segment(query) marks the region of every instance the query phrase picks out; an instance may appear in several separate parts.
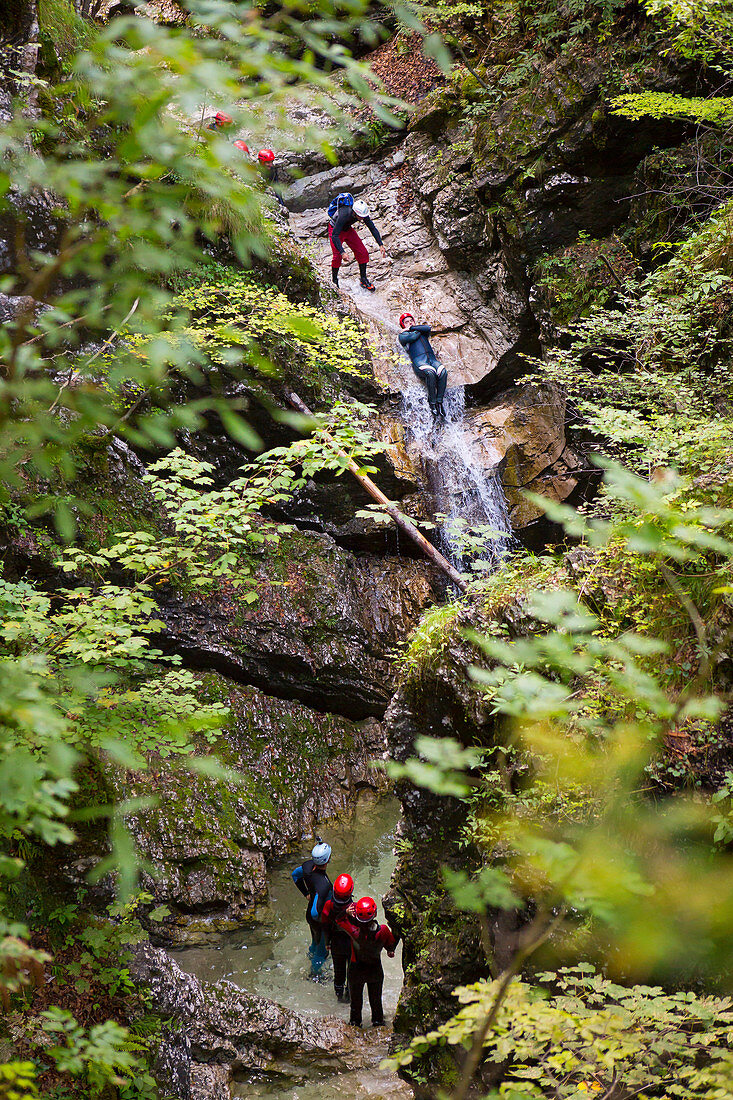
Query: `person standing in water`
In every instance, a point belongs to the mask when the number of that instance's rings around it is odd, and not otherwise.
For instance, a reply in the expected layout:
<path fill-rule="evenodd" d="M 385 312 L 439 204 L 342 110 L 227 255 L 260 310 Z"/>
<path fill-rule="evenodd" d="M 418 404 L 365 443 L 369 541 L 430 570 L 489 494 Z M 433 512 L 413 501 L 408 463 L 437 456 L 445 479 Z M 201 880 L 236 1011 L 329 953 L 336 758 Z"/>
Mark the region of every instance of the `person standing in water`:
<path fill-rule="evenodd" d="M 399 343 L 409 356 L 414 373 L 426 384 L 430 409 L 434 419 L 445 420 L 446 416 L 443 401 L 447 385 L 447 370 L 440 362 L 429 340 L 432 330 L 429 324 L 416 324 L 412 315 L 404 312 L 399 319 L 401 331 L 398 337 Z"/>
<path fill-rule="evenodd" d="M 337 925 L 336 921 L 344 916 L 349 905 L 353 902 L 354 884 L 352 876 L 344 872 L 336 878 L 333 885 L 332 897 L 325 903 L 322 913 L 322 923 L 325 929 L 327 949 L 330 949 L 333 964 L 334 982 L 334 991 L 339 1002 L 348 1000 L 347 968 L 351 952 L 351 941 L 349 935 Z"/>
<path fill-rule="evenodd" d="M 382 1001 L 382 994 L 384 975 L 381 959 L 381 951 L 385 949 L 389 957 L 393 957 L 398 941 L 388 926 L 377 922 L 377 906 L 374 899 L 367 895 L 348 907 L 343 915 L 335 919 L 336 926 L 349 935 L 352 947 L 348 976 L 350 995 L 350 1024 L 356 1027 L 362 1027 L 363 989 L 366 984 L 371 1011 L 372 1027 L 383 1026 L 385 1022 Z"/>
<path fill-rule="evenodd" d="M 345 244 L 350 247 L 359 266 L 361 287 L 373 292 L 376 288 L 367 275 L 367 266 L 369 259 L 369 253 L 354 226 L 364 223 L 379 246 L 382 257 L 386 257 L 386 252 L 381 236 L 372 219 L 367 204 L 362 200 L 355 201 L 350 193 L 340 193 L 328 206 L 329 227 L 328 232 L 332 250 L 332 280 L 335 286 L 339 287 L 339 269 L 343 261 Z"/>
<path fill-rule="evenodd" d="M 316 974 L 322 965 L 327 953 L 325 931 L 321 921 L 324 905 L 331 895 L 332 885 L 325 868 L 331 857 L 331 847 L 317 836 L 317 842 L 312 850 L 310 858 L 292 871 L 291 876 L 296 886 L 307 899 L 306 920 L 311 933 L 311 943 L 308 951 L 312 961 L 312 973 Z"/>

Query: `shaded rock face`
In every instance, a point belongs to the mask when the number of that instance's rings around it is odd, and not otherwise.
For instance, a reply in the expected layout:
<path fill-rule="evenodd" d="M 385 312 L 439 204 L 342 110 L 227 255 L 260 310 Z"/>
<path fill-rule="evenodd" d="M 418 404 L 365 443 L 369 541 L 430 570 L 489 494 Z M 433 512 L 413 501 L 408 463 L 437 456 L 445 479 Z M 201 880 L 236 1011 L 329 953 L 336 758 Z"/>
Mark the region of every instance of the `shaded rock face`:
<path fill-rule="evenodd" d="M 182 1100 L 209 1100 L 229 1097 L 232 1078 L 264 1073 L 294 1084 L 307 1073 L 327 1075 L 346 1072 L 373 1064 L 374 1052 L 361 1034 L 336 1017 L 303 1017 L 268 1000 L 248 994 L 228 982 L 207 983 L 183 972 L 164 951 L 145 944 L 137 946 L 130 969 L 135 979 L 147 987 L 160 1014 L 172 1021 L 174 1030 L 164 1036 L 158 1055 L 158 1069 L 162 1085 Z"/>
<path fill-rule="evenodd" d="M 491 470 L 500 461 L 502 482 L 509 506 L 512 528 L 524 532 L 543 515 L 540 508 L 525 497 L 522 491 L 527 490 L 557 501 L 567 500 L 588 484 L 588 476 L 595 478 L 595 472 L 587 474 L 585 464 L 568 443 L 565 432 L 565 399 L 559 390 L 551 385 L 531 385 L 512 388 L 485 408 L 471 410 L 466 416 L 466 430 L 474 441 L 474 451 L 483 457 L 486 469 Z"/>
<path fill-rule="evenodd" d="M 407 635 L 433 596 L 431 569 L 424 562 L 356 557 L 341 549 L 326 535 L 300 533 L 284 538 L 276 558 L 260 570 L 260 599 L 251 606 L 241 603 L 232 587 L 222 584 L 218 596 L 196 599 L 175 595 L 162 604 L 161 616 L 167 626 L 161 642 L 194 667 L 216 669 L 240 683 L 254 684 L 281 698 L 297 699 L 309 705 L 357 720 L 384 713 L 392 686 L 391 650 Z"/>
<path fill-rule="evenodd" d="M 253 688 L 240 688 L 213 674 L 203 677 L 202 695 L 228 704 L 233 716 L 222 737 L 205 752 L 241 774 L 240 784 L 191 773 L 161 764 L 144 773 L 122 773 L 114 767 L 104 767 L 107 781 L 116 801 L 153 795 L 157 804 L 130 817 L 127 822 L 146 865 L 142 885 L 171 909 L 171 915 L 153 927 L 156 939 L 174 945 L 203 943 L 256 917 L 256 907 L 267 895 L 266 862 L 282 855 L 315 830 L 316 824 L 347 811 L 362 790 L 376 791 L 385 786 L 384 774 L 373 769 L 370 762 L 383 756 L 386 747 L 380 724 L 371 718 L 357 725 L 335 715 L 316 712 L 298 704 L 272 698 Z"/>
<path fill-rule="evenodd" d="M 457 910 L 446 892 L 441 871 L 443 865 L 464 871 L 477 869 L 482 864 L 479 854 L 463 842 L 462 831 L 466 817 L 466 805 L 401 781 L 397 790 L 405 812 L 402 826 L 403 842 L 389 893 L 384 900 L 385 909 L 402 932 L 405 979 L 394 1022 L 397 1043 L 430 1030 L 454 1014 L 457 1005 L 451 991 L 456 987 L 489 975 L 478 923 L 472 915 Z M 455 630 L 442 655 L 418 678 L 402 683 L 392 700 L 384 719 L 391 756 L 401 762 L 414 755 L 416 737 L 452 737 L 464 744 L 493 746 L 500 738 L 500 730 L 482 696 L 471 687 L 466 670 L 476 656 Z M 496 910 L 487 914 L 494 959 L 499 970 L 508 963 L 515 949 L 521 922 L 519 915 Z M 449 1048 L 421 1065 L 422 1072 L 437 1080 L 455 1072 L 458 1055 Z M 466 612 L 460 624 L 481 629 L 481 616 Z"/>

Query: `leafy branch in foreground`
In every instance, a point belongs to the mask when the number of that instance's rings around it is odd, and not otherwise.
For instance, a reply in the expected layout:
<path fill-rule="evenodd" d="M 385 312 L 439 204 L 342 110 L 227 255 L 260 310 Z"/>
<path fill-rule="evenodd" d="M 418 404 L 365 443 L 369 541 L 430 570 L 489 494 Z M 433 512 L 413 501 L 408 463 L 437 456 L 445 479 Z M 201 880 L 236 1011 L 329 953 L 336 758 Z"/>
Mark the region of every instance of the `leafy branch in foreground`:
<path fill-rule="evenodd" d="M 464 1008 L 446 1024 L 417 1039 L 388 1063 L 408 1069 L 441 1044 L 468 1050 L 453 1100 L 464 1100 L 485 1059 L 501 1068 L 496 1096 L 574 1096 L 588 1090 L 619 1097 L 638 1095 L 721 1097 L 729 1094 L 733 1067 L 722 1038 L 730 1029 L 729 1001 L 631 985 L 653 979 L 725 988 L 733 959 L 729 930 L 733 904 L 733 855 L 726 849 L 715 851 L 712 834 L 721 817 L 706 797 L 649 797 L 649 774 L 669 737 L 701 724 L 714 728 L 730 697 L 717 671 L 733 636 L 733 619 L 728 598 L 733 548 L 731 511 L 706 507 L 680 493 L 672 477 L 663 485 L 646 482 L 615 465 L 606 472 L 607 493 L 616 503 L 615 521 L 589 521 L 567 508 L 546 503 L 547 511 L 590 546 L 615 545 L 616 552 L 648 561 L 672 579 L 671 595 L 678 600 L 697 648 L 698 661 L 683 684 L 668 681 L 664 664 L 670 647 L 666 638 L 634 633 L 598 616 L 576 592 L 556 586 L 523 597 L 522 627 L 514 634 L 470 634 L 481 659 L 470 672 L 493 712 L 511 728 L 494 746 L 461 746 L 447 738 L 433 741 L 426 761 L 391 766 L 392 775 L 466 801 L 465 838 L 480 869 L 472 873 L 445 870 L 445 881 L 456 908 L 478 916 L 489 970 L 496 978 L 457 991 Z M 501 909 L 521 915 L 521 927 L 512 961 L 498 972 L 486 915 Z M 689 589 L 701 562 L 717 578 L 715 632 L 707 629 Z M 534 957 L 584 965 L 519 985 L 518 976 Z M 496 753 L 522 758 L 514 789 L 508 790 L 493 760 Z M 594 965 L 604 967 L 607 976 L 586 978 Z M 703 1020 L 705 1038 L 695 1044 Z"/>

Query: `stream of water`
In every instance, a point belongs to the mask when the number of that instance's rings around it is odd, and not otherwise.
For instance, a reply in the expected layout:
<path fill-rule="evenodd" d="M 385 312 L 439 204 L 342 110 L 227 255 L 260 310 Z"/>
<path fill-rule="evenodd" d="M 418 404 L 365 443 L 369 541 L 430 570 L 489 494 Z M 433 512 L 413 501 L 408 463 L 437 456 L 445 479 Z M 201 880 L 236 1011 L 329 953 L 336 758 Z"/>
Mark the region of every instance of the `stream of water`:
<path fill-rule="evenodd" d="M 496 568 L 508 550 L 513 538 L 507 504 L 499 473 L 500 454 L 497 450 L 495 468 L 487 468 L 485 454 L 481 455 L 471 435 L 466 429 L 464 386 L 453 386 L 447 390 L 445 401 L 446 422 L 435 423 L 429 408 L 425 386 L 415 376 L 407 355 L 400 351 L 399 366 L 403 398 L 401 413 L 410 441 L 408 448 L 417 452 L 435 499 L 436 513 L 444 517 L 441 530 L 441 548 L 455 567 L 465 571 L 476 558 L 483 558 Z M 387 304 L 378 293 L 366 292 L 356 284 L 347 288 L 358 309 L 393 340 L 397 352 L 399 329 Z M 442 356 L 441 360 L 447 368 L 449 385 L 452 371 L 466 377 L 465 364 Z M 471 536 L 483 536 L 484 544 L 479 550 L 470 548 Z"/>
<path fill-rule="evenodd" d="M 260 995 L 309 1016 L 335 1015 L 348 1019 L 349 1005 L 336 1002 L 330 958 L 324 965 L 318 980 L 311 979 L 307 946 L 311 939 L 304 919 L 305 901 L 291 880 L 291 869 L 308 856 L 307 846 L 273 868 L 269 876 L 269 901 L 260 921 L 210 946 L 186 948 L 172 952 L 182 969 L 206 981 L 227 980 L 252 993 Z M 386 892 L 397 859 L 394 853 L 395 831 L 400 815 L 399 801 L 391 798 L 374 801 L 361 798 L 350 820 L 324 826 L 322 834 L 334 851 L 328 871 L 332 880 L 344 870 L 354 876 L 357 896 L 372 895 L 379 904 L 379 918 L 384 920 L 381 899 Z M 377 1067 L 387 1052 L 388 1033 L 385 1029 L 369 1032 L 369 1011 L 366 1005 L 364 1040 L 374 1047 L 374 1068 L 286 1086 L 268 1080 L 240 1082 L 236 1087 L 235 1096 L 276 1100 L 309 1100 L 338 1098 L 401 1098 L 413 1095 L 396 1077 L 381 1072 Z M 383 1000 L 388 1025 L 394 1013 L 402 984 L 401 945 L 392 960 L 383 954 L 385 976 Z"/>

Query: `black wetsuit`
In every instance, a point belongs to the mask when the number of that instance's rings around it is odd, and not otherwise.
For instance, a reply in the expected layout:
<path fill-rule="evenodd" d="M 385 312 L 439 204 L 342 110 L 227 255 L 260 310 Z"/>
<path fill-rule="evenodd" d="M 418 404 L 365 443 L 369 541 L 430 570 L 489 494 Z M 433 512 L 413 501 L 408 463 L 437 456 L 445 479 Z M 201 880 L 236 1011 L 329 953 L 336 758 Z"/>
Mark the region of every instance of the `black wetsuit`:
<path fill-rule="evenodd" d="M 322 914 L 323 922 L 325 929 L 327 945 L 330 949 L 333 963 L 334 983 L 334 988 L 336 995 L 339 1000 L 345 997 L 348 990 L 347 973 L 347 968 L 352 949 L 351 940 L 348 934 L 338 927 L 334 921 L 343 917 L 350 902 L 339 902 L 332 898 L 325 902 Z"/>
<path fill-rule="evenodd" d="M 381 952 L 384 948 L 393 955 L 398 939 L 386 924 L 380 924 L 375 920 L 367 924 L 358 923 L 346 914 L 339 920 L 339 927 L 349 935 L 352 947 L 349 969 L 350 1009 L 350 1023 L 360 1027 L 362 1022 L 363 992 L 366 984 L 368 994 L 373 1026 L 380 1026 L 384 1024 L 382 997 L 384 975 L 381 959 Z"/>
<path fill-rule="evenodd" d="M 333 247 L 343 255 L 344 249 L 341 239 L 341 233 L 353 228 L 356 224 L 360 223 L 367 227 L 375 240 L 380 247 L 384 244 L 380 234 L 371 217 L 360 219 L 354 212 L 353 206 L 340 205 L 330 220 L 332 228 L 331 238 L 333 242 Z"/>
<path fill-rule="evenodd" d="M 412 325 L 398 335 L 399 343 L 409 356 L 415 374 L 426 384 L 431 408 L 442 402 L 447 384 L 447 370 L 439 361 L 429 341 L 431 326 L 427 324 Z"/>
<path fill-rule="evenodd" d="M 315 864 L 312 859 L 308 859 L 300 866 L 294 869 L 291 876 L 296 885 L 303 895 L 308 898 L 308 904 L 306 910 L 306 920 L 311 931 L 313 948 L 325 941 L 324 929 L 320 921 L 324 905 L 331 895 L 332 885 L 324 867 Z"/>

